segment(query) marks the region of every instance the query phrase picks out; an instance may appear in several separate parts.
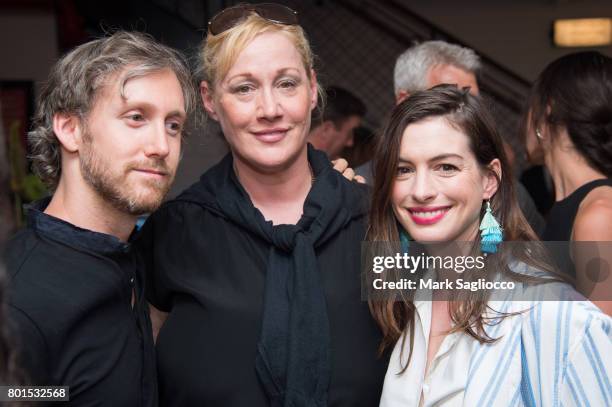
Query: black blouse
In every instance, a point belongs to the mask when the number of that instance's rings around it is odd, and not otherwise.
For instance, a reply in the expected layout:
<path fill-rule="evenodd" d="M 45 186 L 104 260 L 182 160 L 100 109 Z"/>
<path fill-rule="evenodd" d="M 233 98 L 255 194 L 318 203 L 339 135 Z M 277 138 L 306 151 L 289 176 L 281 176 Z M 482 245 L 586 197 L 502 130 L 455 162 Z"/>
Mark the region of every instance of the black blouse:
<path fill-rule="evenodd" d="M 269 402 L 255 371 L 256 347 L 261 329 L 266 264 L 271 246 L 255 235 L 220 216 L 190 202 L 173 201 L 166 204 L 148 220 L 143 230 L 141 249 L 147 258 L 149 301 L 159 309 L 170 313 L 157 338 L 157 349 L 160 404 L 164 406 L 268 406 Z M 360 272 L 360 246 L 365 234 L 365 215 L 350 222 L 343 230 L 315 250 L 326 298 L 331 336 L 331 378 L 328 406 L 378 406 L 387 364 L 386 358 L 376 356 L 381 336 L 369 312 L 367 302 L 361 301 Z"/>
<path fill-rule="evenodd" d="M 612 186 L 612 179 L 599 179 L 587 183 L 581 186 L 565 198 L 555 203 L 548 214 L 547 221 L 542 237 L 542 241 L 552 241 L 560 243 L 554 243 L 552 247 L 559 247 L 555 252 L 555 257 L 556 263 L 560 270 L 561 270 L 573 278 L 577 277 L 574 263 L 570 255 L 570 242 L 572 239 L 572 233 L 576 216 L 581 203 L 592 190 L 601 186 Z M 566 245 L 560 242 L 568 242 Z"/>

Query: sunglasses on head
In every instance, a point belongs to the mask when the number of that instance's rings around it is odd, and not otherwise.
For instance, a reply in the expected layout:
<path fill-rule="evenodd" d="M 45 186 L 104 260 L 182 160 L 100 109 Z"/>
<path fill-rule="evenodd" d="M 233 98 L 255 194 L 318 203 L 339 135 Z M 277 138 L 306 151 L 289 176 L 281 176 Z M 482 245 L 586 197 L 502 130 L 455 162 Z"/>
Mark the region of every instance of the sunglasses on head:
<path fill-rule="evenodd" d="M 211 34 L 217 35 L 230 29 L 236 26 L 253 12 L 265 19 L 275 23 L 289 25 L 298 25 L 297 12 L 288 7 L 273 3 L 263 3 L 261 4 L 241 4 L 231 7 L 225 9 L 220 12 L 211 19 L 208 24 L 208 29 Z"/>

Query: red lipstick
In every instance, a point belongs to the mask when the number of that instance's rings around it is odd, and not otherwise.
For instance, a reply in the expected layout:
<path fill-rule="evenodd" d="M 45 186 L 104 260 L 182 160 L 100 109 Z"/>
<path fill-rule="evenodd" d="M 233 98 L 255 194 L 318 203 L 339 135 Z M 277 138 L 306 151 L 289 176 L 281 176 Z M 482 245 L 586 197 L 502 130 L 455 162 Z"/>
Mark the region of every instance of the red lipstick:
<path fill-rule="evenodd" d="M 429 207 L 414 207 L 408 208 L 412 221 L 418 225 L 431 225 L 436 223 L 440 221 L 446 214 L 451 207 L 452 206 L 431 206 Z"/>

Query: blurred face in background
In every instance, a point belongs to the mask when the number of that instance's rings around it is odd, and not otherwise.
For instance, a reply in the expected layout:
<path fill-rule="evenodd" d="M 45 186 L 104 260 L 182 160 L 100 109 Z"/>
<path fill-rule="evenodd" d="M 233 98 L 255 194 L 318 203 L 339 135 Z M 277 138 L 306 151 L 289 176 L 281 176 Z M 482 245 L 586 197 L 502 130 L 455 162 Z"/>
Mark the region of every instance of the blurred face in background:
<path fill-rule="evenodd" d="M 431 68 L 428 73 L 428 84 L 430 88 L 437 85 L 444 84 L 451 84 L 455 85 L 460 89 L 466 87 L 470 87 L 470 93 L 476 96 L 479 94 L 479 90 L 476 78 L 474 74 L 455 66 L 441 64 L 443 65 L 437 65 Z"/>
<path fill-rule="evenodd" d="M 202 83 L 202 94 L 205 107 L 208 113 L 219 122 L 233 154 L 237 165 L 246 165 L 259 172 L 271 173 L 284 170 L 301 157 L 306 158 L 306 138 L 309 132 L 311 111 L 317 104 L 317 86 L 313 71 L 308 72 L 298 51 L 286 33 L 280 32 L 265 32 L 255 37 L 239 54 L 235 62 L 224 77 L 215 84 Z"/>
<path fill-rule="evenodd" d="M 334 159 L 339 158 L 343 150 L 354 145 L 354 135 L 355 129 L 361 125 L 362 118 L 356 115 L 352 115 L 341 121 L 339 125 L 330 120 L 325 121 L 320 124 L 319 128 L 312 131 L 317 133 L 316 142 L 313 139 L 313 144 L 318 148 L 326 152 L 330 159 Z"/>
<path fill-rule="evenodd" d="M 466 87 L 470 87 L 470 93 L 475 96 L 479 95 L 479 89 L 476 77 L 473 73 L 462 69 L 453 65 L 443 64 L 435 65 L 429 69 L 426 80 L 427 83 L 426 88 L 428 89 L 435 86 L 443 84 L 450 84 L 455 85 L 460 89 Z M 401 91 L 397 95 L 396 100 L 396 104 L 398 104 L 409 96 L 409 92 Z"/>

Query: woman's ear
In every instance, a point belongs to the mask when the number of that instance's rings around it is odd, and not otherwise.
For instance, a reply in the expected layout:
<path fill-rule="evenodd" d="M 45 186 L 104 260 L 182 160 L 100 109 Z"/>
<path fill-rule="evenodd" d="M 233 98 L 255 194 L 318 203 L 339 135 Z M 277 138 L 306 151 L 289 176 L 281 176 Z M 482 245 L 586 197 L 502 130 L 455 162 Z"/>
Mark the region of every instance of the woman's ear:
<path fill-rule="evenodd" d="M 310 71 L 310 76 L 311 98 L 311 111 L 315 109 L 317 105 L 318 101 L 318 86 L 317 79 L 315 71 L 312 68 Z"/>
<path fill-rule="evenodd" d="M 487 167 L 487 171 L 483 176 L 483 200 L 492 198 L 498 190 L 502 177 L 501 163 L 499 159 L 495 158 L 497 159 L 492 160 Z"/>
<path fill-rule="evenodd" d="M 83 137 L 83 130 L 81 125 L 81 121 L 77 116 L 63 113 L 56 113 L 53 117 L 53 130 L 63 149 L 71 153 L 75 153 L 79 150 Z"/>
<path fill-rule="evenodd" d="M 205 109 L 209 116 L 213 118 L 214 120 L 218 121 L 218 116 L 216 112 L 214 106 L 213 93 L 211 87 L 207 81 L 202 81 L 200 84 L 200 92 L 203 104 Z"/>

